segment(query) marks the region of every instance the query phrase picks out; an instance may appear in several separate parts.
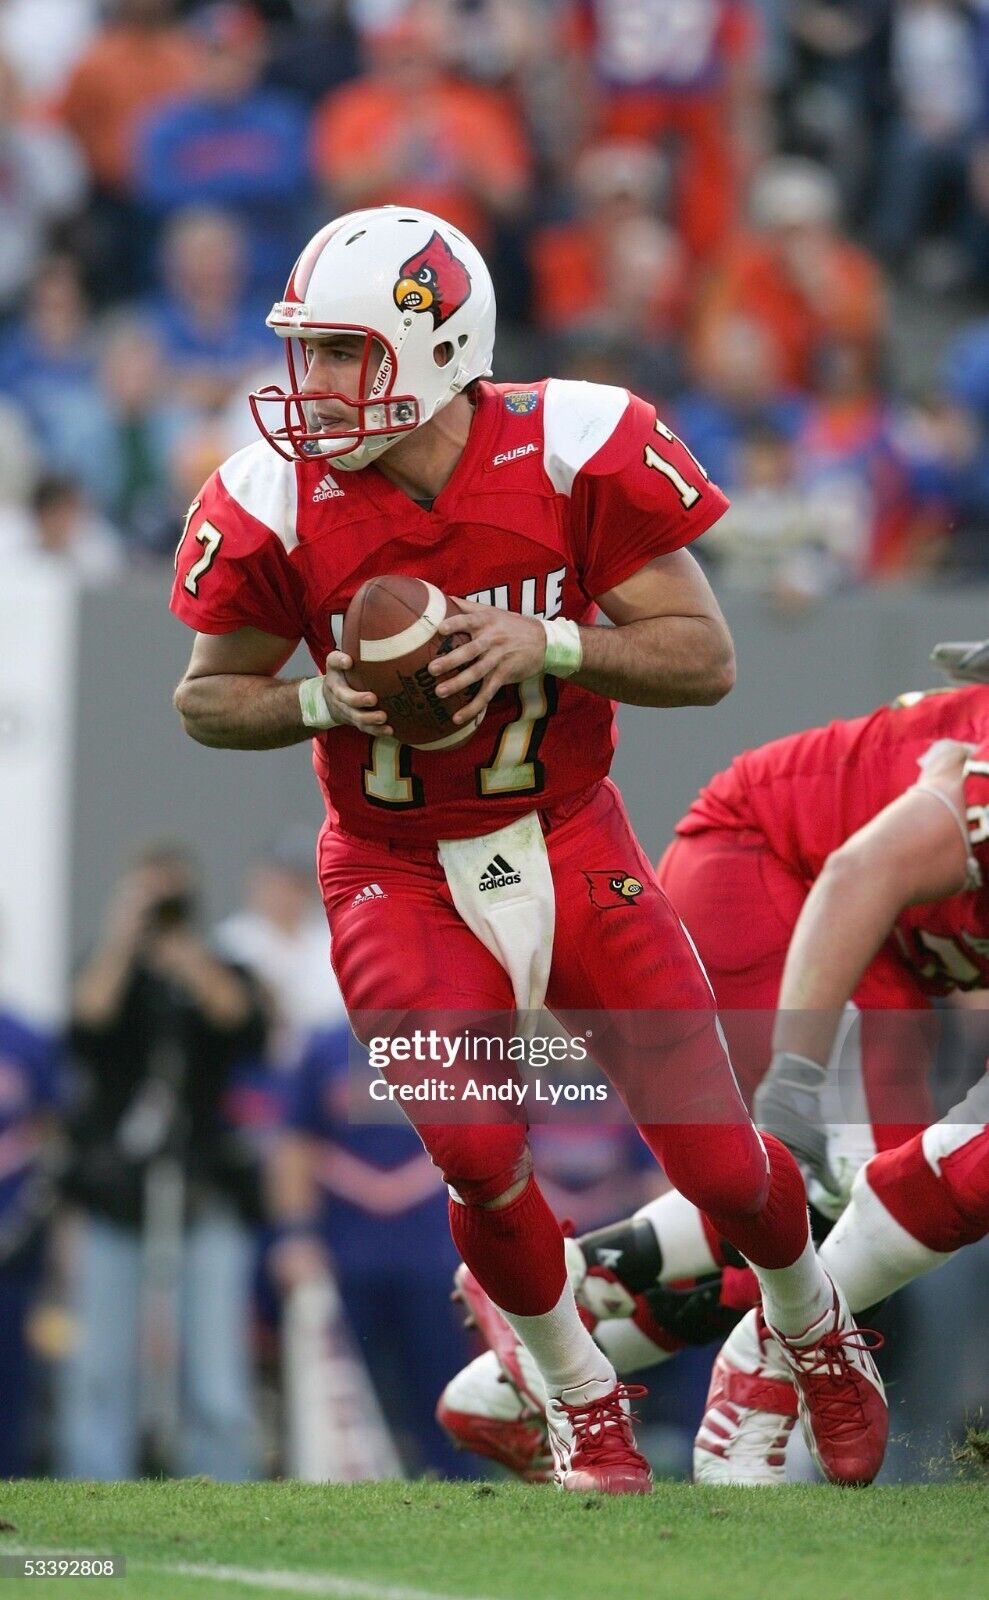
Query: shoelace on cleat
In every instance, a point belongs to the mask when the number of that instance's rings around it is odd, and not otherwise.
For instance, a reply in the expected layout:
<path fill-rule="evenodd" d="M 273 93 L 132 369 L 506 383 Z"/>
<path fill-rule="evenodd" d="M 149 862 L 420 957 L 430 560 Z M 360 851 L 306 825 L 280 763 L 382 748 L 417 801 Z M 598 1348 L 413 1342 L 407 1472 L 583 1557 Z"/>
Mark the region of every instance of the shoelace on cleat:
<path fill-rule="evenodd" d="M 576 1405 L 560 1402 L 574 1430 L 574 1461 L 579 1455 L 582 1462 L 600 1465 L 627 1463 L 630 1452 L 638 1456 L 632 1440 L 630 1424 L 638 1418 L 623 1409 L 622 1401 L 642 1398 L 647 1392 L 646 1386 L 620 1384 L 603 1398 Z"/>
<path fill-rule="evenodd" d="M 884 1336 L 874 1329 L 854 1327 L 841 1331 L 835 1329 L 810 1346 L 800 1347 L 786 1342 L 786 1348 L 793 1364 L 814 1387 L 815 1399 L 815 1415 L 831 1429 L 857 1425 L 863 1415 L 863 1403 L 857 1385 L 851 1385 L 845 1390 L 850 1374 L 849 1353 L 857 1352 L 870 1354 L 881 1349 L 885 1343 Z"/>

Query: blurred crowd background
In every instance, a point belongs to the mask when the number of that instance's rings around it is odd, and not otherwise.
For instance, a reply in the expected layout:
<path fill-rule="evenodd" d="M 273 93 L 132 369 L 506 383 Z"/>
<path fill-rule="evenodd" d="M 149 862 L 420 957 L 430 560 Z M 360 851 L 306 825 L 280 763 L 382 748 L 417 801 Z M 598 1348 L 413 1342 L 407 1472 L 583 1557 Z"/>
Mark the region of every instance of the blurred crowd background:
<path fill-rule="evenodd" d="M 171 552 L 179 519 L 205 475 L 254 432 L 243 397 L 249 385 L 280 374 L 280 353 L 263 323 L 303 239 L 340 210 L 397 199 L 437 210 L 465 229 L 491 258 L 500 297 L 499 376 L 576 375 L 628 383 L 661 405 L 736 504 L 705 552 L 736 583 L 769 589 L 795 608 L 837 588 L 936 573 L 955 579 L 989 571 L 989 302 L 989 7 L 984 0 L 253 0 L 4 0 L 0 7 L 0 483 L 0 549 L 43 549 L 98 579 Z"/>
<path fill-rule="evenodd" d="M 722 588 L 755 591 L 795 618 L 841 591 L 883 584 L 962 585 L 989 573 L 989 0 L 159 0 L 0 0 L 0 551 L 5 561 L 55 562 L 104 587 L 136 568 L 165 573 L 190 499 L 225 455 L 256 438 L 245 393 L 282 375 L 280 347 L 263 323 L 305 238 L 338 211 L 392 200 L 431 208 L 463 227 L 490 258 L 500 302 L 496 378 L 579 377 L 629 385 L 655 403 L 734 501 L 699 552 Z M 201 869 L 181 842 L 155 842 L 120 866 L 57 1038 L 0 1008 L 0 1476 L 39 1470 L 110 1479 L 158 1470 L 240 1478 L 287 1470 L 281 1361 L 285 1295 L 333 1276 L 346 1310 L 334 1358 L 364 1410 L 338 1405 L 341 1476 L 358 1470 L 371 1431 L 395 1470 L 471 1473 L 431 1422 L 437 1391 L 474 1351 L 448 1302 L 452 1256 L 440 1183 L 411 1131 L 348 1126 L 343 1108 L 347 1037 L 312 875 L 312 828 L 279 828 L 246 875 L 242 908 L 216 929 L 203 925 Z M 615 1218 L 655 1192 L 656 1174 L 629 1129 L 537 1129 L 536 1156 L 549 1201 L 580 1230 Z M 920 1299 L 894 1340 L 916 1420 L 957 1424 L 985 1387 L 973 1354 L 946 1401 Z M 653 1375 L 649 1439 L 659 1467 L 684 1470 L 711 1351 Z M 939 1301 L 964 1311 L 972 1275 L 937 1284 Z M 930 1462 L 894 1451 L 896 1469 L 918 1476 Z M 353 1388 L 366 1362 L 375 1389 Z"/>

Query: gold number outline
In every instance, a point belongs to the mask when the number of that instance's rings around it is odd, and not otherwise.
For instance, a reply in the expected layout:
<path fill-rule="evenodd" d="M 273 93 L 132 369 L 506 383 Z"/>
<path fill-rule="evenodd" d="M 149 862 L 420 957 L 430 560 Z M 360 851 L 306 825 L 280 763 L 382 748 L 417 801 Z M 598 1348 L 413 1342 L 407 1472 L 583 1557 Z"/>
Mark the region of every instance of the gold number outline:
<path fill-rule="evenodd" d="M 475 768 L 476 794 L 483 799 L 519 793 L 539 793 L 545 788 L 545 770 L 537 755 L 550 718 L 558 707 L 557 679 L 540 673 L 514 686 L 520 714 L 499 731 L 490 759 Z M 362 786 L 366 802 L 382 809 L 396 811 L 420 808 L 426 803 L 422 779 L 412 770 L 413 748 L 386 737 L 370 737 L 369 742 L 369 762 L 362 767 Z M 499 773 L 506 780 L 500 787 L 490 787 L 491 773 Z"/>
<path fill-rule="evenodd" d="M 689 484 L 674 464 L 656 450 L 649 442 L 644 449 L 643 458 L 646 466 L 661 473 L 675 489 L 685 510 L 692 510 L 703 498 L 703 492 L 699 487 Z M 657 418 L 653 430 L 669 442 L 675 443 L 684 449 L 706 481 L 710 479 L 705 469 L 681 439 Z"/>
<path fill-rule="evenodd" d="M 413 749 L 388 736 L 369 736 L 369 762 L 362 767 L 362 781 L 364 796 L 368 803 L 383 809 L 399 811 L 420 808 L 425 804 L 422 779 L 412 771 Z M 384 792 L 390 787 L 399 792 L 398 797 L 390 797 Z"/>
<path fill-rule="evenodd" d="M 519 715 L 499 731 L 490 759 L 475 769 L 476 792 L 480 799 L 518 793 L 541 793 L 545 786 L 545 769 L 537 755 L 550 718 L 556 710 L 558 702 L 557 679 L 545 674 L 537 674 L 513 686 L 517 696 Z M 513 747 L 520 739 L 522 748 L 513 751 Z M 492 785 L 492 776 L 499 774 Z M 507 781 L 513 773 L 514 781 Z"/>
<path fill-rule="evenodd" d="M 203 554 L 190 568 L 184 579 L 184 587 L 194 597 L 198 597 L 200 580 L 210 571 L 223 539 L 223 533 L 208 521 L 204 521 L 196 532 L 195 539 L 203 545 Z"/>

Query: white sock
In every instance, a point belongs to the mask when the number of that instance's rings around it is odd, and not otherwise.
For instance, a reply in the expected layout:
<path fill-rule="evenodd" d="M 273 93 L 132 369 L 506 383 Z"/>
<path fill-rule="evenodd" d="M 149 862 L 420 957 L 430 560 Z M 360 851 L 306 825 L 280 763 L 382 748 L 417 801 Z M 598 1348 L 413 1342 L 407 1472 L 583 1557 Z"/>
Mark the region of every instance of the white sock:
<path fill-rule="evenodd" d="M 532 1355 L 550 1396 L 559 1396 L 564 1393 L 571 1403 L 580 1403 L 598 1398 L 613 1388 L 616 1382 L 616 1373 L 610 1362 L 594 1341 L 580 1319 L 569 1281 L 565 1285 L 557 1304 L 549 1312 L 536 1315 L 518 1315 L 498 1308 Z"/>
<path fill-rule="evenodd" d="M 769 1269 L 750 1263 L 758 1279 L 762 1293 L 764 1314 L 770 1327 L 788 1337 L 796 1337 L 802 1334 L 831 1309 L 833 1302 L 832 1287 L 815 1251 L 813 1241 L 809 1238 L 799 1258 L 787 1268 Z"/>
<path fill-rule="evenodd" d="M 631 1320 L 615 1320 L 600 1323 L 595 1330 L 594 1337 L 614 1366 L 617 1373 L 623 1376 L 629 1373 L 665 1362 L 675 1353 L 666 1350 L 657 1345 Z"/>
<path fill-rule="evenodd" d="M 660 1282 L 665 1283 L 681 1279 L 702 1276 L 717 1270 L 717 1264 L 711 1252 L 698 1209 L 675 1190 L 670 1190 L 639 1209 L 634 1216 L 648 1220 L 656 1236 L 662 1259 Z"/>
<path fill-rule="evenodd" d="M 938 1267 L 951 1258 L 951 1253 L 939 1253 L 922 1244 L 896 1221 L 872 1190 L 864 1169 L 856 1178 L 849 1205 L 820 1250 L 820 1259 L 842 1289 L 853 1313 L 875 1304 L 915 1278 Z"/>

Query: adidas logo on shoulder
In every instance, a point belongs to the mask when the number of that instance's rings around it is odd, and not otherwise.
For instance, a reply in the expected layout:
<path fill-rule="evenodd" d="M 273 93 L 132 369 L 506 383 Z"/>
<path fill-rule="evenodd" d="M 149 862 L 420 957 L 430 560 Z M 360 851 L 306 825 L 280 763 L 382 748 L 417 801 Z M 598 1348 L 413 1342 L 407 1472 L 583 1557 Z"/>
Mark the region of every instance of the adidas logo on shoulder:
<path fill-rule="evenodd" d="M 319 503 L 334 498 L 344 497 L 345 492 L 330 473 L 326 473 L 317 487 L 313 495 L 313 503 Z"/>
<path fill-rule="evenodd" d="M 363 904 L 389 897 L 387 893 L 376 883 L 371 883 L 363 888 L 356 894 L 351 903 L 353 908 Z"/>
<path fill-rule="evenodd" d="M 502 855 L 496 855 L 487 867 L 481 877 L 478 886 L 480 893 L 504 887 L 521 882 L 521 874 L 514 869 Z"/>

